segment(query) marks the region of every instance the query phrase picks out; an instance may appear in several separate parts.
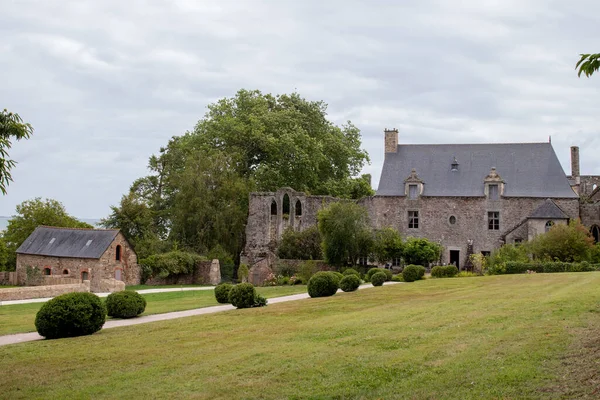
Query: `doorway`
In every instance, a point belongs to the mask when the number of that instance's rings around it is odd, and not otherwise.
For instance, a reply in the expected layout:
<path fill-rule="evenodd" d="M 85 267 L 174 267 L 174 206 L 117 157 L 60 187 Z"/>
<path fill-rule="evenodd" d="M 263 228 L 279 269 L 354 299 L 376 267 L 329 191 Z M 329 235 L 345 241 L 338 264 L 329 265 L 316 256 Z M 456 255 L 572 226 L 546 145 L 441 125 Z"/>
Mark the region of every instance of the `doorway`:
<path fill-rule="evenodd" d="M 460 266 L 459 262 L 460 258 L 460 251 L 458 250 L 450 250 L 450 264 L 454 264 L 460 271 Z"/>

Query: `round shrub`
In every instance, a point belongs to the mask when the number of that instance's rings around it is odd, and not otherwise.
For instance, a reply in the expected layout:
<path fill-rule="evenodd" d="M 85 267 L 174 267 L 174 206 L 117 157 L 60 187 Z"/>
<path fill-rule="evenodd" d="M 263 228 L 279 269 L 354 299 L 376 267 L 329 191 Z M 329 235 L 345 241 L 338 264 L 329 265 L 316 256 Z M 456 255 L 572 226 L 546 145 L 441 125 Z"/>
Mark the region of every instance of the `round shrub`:
<path fill-rule="evenodd" d="M 325 297 L 334 295 L 337 291 L 338 287 L 338 281 L 336 275 L 331 272 L 323 271 L 316 273 L 309 279 L 307 289 L 308 287 L 308 293 L 312 298 L 319 297 Z"/>
<path fill-rule="evenodd" d="M 262 307 L 267 305 L 267 299 L 261 295 L 260 294 L 256 294 L 253 307 Z"/>
<path fill-rule="evenodd" d="M 366 275 L 365 279 L 368 281 L 370 281 L 373 274 L 383 271 L 383 269 L 376 267 L 369 269 Z"/>
<path fill-rule="evenodd" d="M 449 266 L 436 266 L 432 268 L 431 272 L 431 276 L 437 278 L 455 277 L 458 273 L 458 269 L 456 266 L 452 265 L 447 265 Z"/>
<path fill-rule="evenodd" d="M 383 269 L 382 272 L 384 272 L 386 276 L 386 281 L 391 281 L 393 277 L 393 274 L 391 270 L 387 269 Z"/>
<path fill-rule="evenodd" d="M 215 297 L 218 303 L 225 304 L 229 303 L 229 295 L 233 285 L 229 283 L 222 283 L 218 285 L 214 288 Z"/>
<path fill-rule="evenodd" d="M 92 293 L 84 292 L 69 293 L 58 296 L 50 300 L 43 305 L 36 315 L 35 324 L 38 333 L 48 339 L 80 336 L 93 334 L 101 329 L 105 322 L 106 318 L 106 307 L 100 298 Z"/>
<path fill-rule="evenodd" d="M 254 286 L 249 283 L 241 283 L 232 287 L 229 293 L 229 302 L 237 308 L 249 308 L 254 306 L 256 296 L 256 292 Z"/>
<path fill-rule="evenodd" d="M 132 318 L 137 316 L 144 312 L 146 306 L 146 302 L 145 298 L 135 291 L 127 290 L 112 293 L 107 297 L 106 302 L 107 314 L 112 317 L 119 318 Z"/>
<path fill-rule="evenodd" d="M 343 275 L 346 276 L 351 275 L 355 275 L 360 278 L 360 273 L 355 269 L 351 268 L 347 268 L 347 269 L 343 271 Z"/>
<path fill-rule="evenodd" d="M 330 271 L 330 272 L 334 277 L 336 280 L 338 288 L 339 286 L 339 285 L 344 276 L 342 273 L 335 271 Z"/>
<path fill-rule="evenodd" d="M 378 272 L 374 273 L 371 277 L 371 282 L 373 286 L 382 286 L 385 281 L 386 281 L 387 277 L 387 275 L 382 271 L 383 272 Z"/>
<path fill-rule="evenodd" d="M 340 289 L 345 292 L 351 292 L 357 290 L 361 283 L 360 279 L 358 275 L 352 274 L 347 274 L 340 282 Z"/>
<path fill-rule="evenodd" d="M 431 276 L 435 278 L 439 278 L 444 277 L 444 267 L 442 266 L 434 266 L 431 270 Z"/>
<path fill-rule="evenodd" d="M 444 271 L 445 276 L 448 277 L 452 277 L 456 276 L 459 272 L 458 268 L 454 265 L 448 265 L 450 266 L 445 266 Z"/>
<path fill-rule="evenodd" d="M 422 266 L 414 265 L 407 265 L 403 270 L 402 275 L 405 282 L 413 282 L 420 279 L 424 276 L 425 270 L 426 269 Z"/>

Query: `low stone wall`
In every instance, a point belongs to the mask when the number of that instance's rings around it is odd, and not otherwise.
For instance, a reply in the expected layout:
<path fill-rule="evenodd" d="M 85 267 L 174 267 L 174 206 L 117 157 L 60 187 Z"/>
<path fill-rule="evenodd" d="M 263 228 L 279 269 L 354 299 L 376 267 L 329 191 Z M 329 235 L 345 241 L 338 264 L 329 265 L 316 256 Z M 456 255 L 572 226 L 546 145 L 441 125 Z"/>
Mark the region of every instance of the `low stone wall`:
<path fill-rule="evenodd" d="M 84 283 L 74 284 L 41 286 L 25 287 L 0 289 L 0 301 L 33 299 L 36 298 L 45 298 L 54 297 L 65 293 L 78 292 L 89 292 L 90 288 L 89 281 L 84 281 Z"/>
<path fill-rule="evenodd" d="M 193 273 L 189 274 L 185 274 L 171 275 L 165 278 L 156 277 L 152 277 L 146 281 L 146 285 L 175 285 L 208 284 L 215 285 L 219 284 L 221 280 L 220 266 L 218 258 L 211 261 L 202 261 L 197 264 Z"/>
<path fill-rule="evenodd" d="M 77 284 L 82 282 L 82 280 L 77 278 L 61 276 L 42 276 L 41 279 L 40 286 L 60 285 Z"/>
<path fill-rule="evenodd" d="M 95 289 L 97 293 L 111 293 L 125 290 L 125 282 L 117 280 L 113 278 L 107 279 L 101 279 L 100 282 Z"/>

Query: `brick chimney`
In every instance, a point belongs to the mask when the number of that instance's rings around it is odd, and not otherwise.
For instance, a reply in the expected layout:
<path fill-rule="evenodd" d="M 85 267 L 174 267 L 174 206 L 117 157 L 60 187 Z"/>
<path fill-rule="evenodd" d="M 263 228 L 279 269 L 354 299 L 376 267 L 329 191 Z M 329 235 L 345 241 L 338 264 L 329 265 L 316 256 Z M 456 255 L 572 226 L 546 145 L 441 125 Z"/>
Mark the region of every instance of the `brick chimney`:
<path fill-rule="evenodd" d="M 385 134 L 385 153 L 397 153 L 398 139 L 398 129 L 394 128 L 390 129 L 385 128 L 384 132 Z"/>

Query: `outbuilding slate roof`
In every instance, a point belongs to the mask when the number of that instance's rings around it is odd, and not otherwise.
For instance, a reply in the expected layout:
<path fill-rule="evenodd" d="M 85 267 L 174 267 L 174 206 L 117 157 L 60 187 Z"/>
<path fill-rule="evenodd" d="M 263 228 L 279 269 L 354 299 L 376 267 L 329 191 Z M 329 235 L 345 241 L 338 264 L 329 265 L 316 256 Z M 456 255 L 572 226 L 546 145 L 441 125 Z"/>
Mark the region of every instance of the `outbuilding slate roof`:
<path fill-rule="evenodd" d="M 60 257 L 82 258 L 99 259 L 107 249 L 119 232 L 119 230 L 89 229 L 76 229 L 41 226 L 36 228 L 32 234 L 27 238 L 17 250 L 17 253 L 22 254 L 38 255 Z"/>
<path fill-rule="evenodd" d="M 491 167 L 495 167 L 497 172 L 505 183 L 503 196 L 511 197 L 578 198 L 572 189 L 561 165 L 550 143 L 516 143 L 512 144 L 480 144 L 398 145 L 396 153 L 386 153 L 377 195 L 384 196 L 405 196 L 404 180 L 410 175 L 413 168 L 424 183 L 422 196 L 446 196 L 477 197 L 484 196 L 484 179 L 490 173 Z M 455 158 L 459 162 L 456 172 L 450 169 Z"/>
<path fill-rule="evenodd" d="M 533 213 L 528 217 L 534 219 L 570 219 L 551 199 L 548 199 L 543 203 L 535 210 L 534 209 Z"/>

